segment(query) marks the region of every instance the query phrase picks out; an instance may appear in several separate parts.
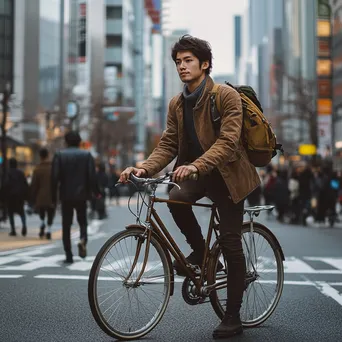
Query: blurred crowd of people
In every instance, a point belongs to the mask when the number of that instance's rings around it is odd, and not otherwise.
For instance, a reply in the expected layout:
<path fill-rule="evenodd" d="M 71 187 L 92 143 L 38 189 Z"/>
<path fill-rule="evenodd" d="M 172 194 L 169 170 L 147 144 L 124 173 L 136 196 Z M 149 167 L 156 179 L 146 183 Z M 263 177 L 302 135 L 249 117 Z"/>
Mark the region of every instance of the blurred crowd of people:
<path fill-rule="evenodd" d="M 26 236 L 28 232 L 26 214 L 38 214 L 41 221 L 38 236 L 42 238 L 51 239 L 51 231 L 57 207 L 61 211 L 62 221 L 63 243 L 66 256 L 66 262 L 73 262 L 70 238 L 74 212 L 76 212 L 76 216 L 80 229 L 79 255 L 84 258 L 86 254 L 88 216 L 95 218 L 102 220 L 107 217 L 106 198 L 115 199 L 116 204 L 119 204 L 120 192 L 115 185 L 119 179 L 119 175 L 114 165 L 108 165 L 110 172 L 106 172 L 106 164 L 93 158 L 90 152 L 80 149 L 81 138 L 78 132 L 71 131 L 65 135 L 66 148 L 56 152 L 52 159 L 47 148 L 40 149 L 40 162 L 35 168 L 31 177 L 27 178 L 19 168 L 16 159 L 12 158 L 8 161 L 8 168 L 5 181 L 2 185 L 0 194 L 3 207 L 5 207 L 7 215 L 2 215 L 8 218 L 10 225 L 10 236 L 17 236 L 17 231 L 15 225 L 14 215 L 18 214 L 21 218 L 22 228 L 21 232 L 22 236 Z M 91 210 L 88 215 L 88 206 Z"/>
<path fill-rule="evenodd" d="M 255 190 L 248 198 L 249 205 L 259 205 L 262 203 L 275 205 L 277 213 L 277 219 L 281 222 L 306 225 L 309 217 L 312 217 L 316 225 L 322 225 L 327 222 L 333 225 L 338 219 L 338 213 L 336 209 L 340 203 L 342 198 L 342 173 L 333 171 L 332 165 L 328 163 L 318 166 L 313 166 L 305 162 L 303 162 L 290 168 L 286 168 L 270 165 L 259 173 L 262 181 L 261 187 Z"/>
<path fill-rule="evenodd" d="M 56 210 L 56 204 L 52 202 L 52 197 L 50 185 L 51 181 L 51 172 L 52 162 L 47 149 L 43 148 L 40 151 L 40 162 L 35 168 L 32 176 L 26 177 L 23 171 L 18 168 L 16 158 L 11 158 L 8 162 L 9 168 L 6 182 L 2 189 L 3 197 L 2 199 L 7 211 L 7 215 L 10 225 L 10 236 L 16 236 L 17 232 L 15 226 L 14 215 L 18 214 L 21 220 L 22 228 L 21 235 L 26 236 L 27 232 L 26 215 L 38 214 L 41 220 L 39 237 L 43 238 L 44 234 L 49 240 L 51 237 L 51 227 L 53 223 Z M 92 196 L 89 202 L 89 217 L 101 220 L 107 217 L 106 202 L 107 198 L 114 201 L 114 204 L 119 205 L 120 193 L 119 188 L 114 186 L 120 178 L 115 166 L 111 165 L 106 166 L 104 162 L 96 162 L 96 177 L 99 191 L 101 196 Z"/>

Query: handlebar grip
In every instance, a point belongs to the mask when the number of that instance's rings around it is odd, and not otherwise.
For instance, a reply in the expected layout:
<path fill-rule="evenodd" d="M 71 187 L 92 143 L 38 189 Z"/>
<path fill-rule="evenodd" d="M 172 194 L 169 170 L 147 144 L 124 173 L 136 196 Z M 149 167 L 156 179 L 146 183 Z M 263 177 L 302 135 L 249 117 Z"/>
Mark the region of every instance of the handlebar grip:
<path fill-rule="evenodd" d="M 131 173 L 129 178 L 130 180 L 135 182 L 136 183 L 142 183 L 147 179 L 143 178 L 140 178 L 136 176 L 132 173 Z"/>

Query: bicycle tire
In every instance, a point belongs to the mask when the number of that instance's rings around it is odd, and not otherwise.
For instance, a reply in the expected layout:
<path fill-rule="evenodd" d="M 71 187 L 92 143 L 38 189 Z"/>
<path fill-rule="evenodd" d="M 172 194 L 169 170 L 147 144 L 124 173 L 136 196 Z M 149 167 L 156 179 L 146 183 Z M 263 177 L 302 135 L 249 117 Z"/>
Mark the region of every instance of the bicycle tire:
<path fill-rule="evenodd" d="M 267 228 L 256 222 L 253 225 L 254 232 L 262 236 L 268 243 L 273 250 L 277 265 L 277 292 L 272 304 L 258 319 L 250 321 L 242 321 L 242 325 L 245 327 L 255 327 L 266 321 L 274 311 L 278 304 L 283 290 L 284 278 L 284 272 L 283 257 L 281 249 L 279 249 L 279 243 L 273 234 L 270 234 Z M 209 262 L 208 271 L 208 284 L 209 286 L 215 283 L 216 275 L 216 265 L 221 252 L 220 248 L 217 243 L 212 251 Z M 210 302 L 215 312 L 221 320 L 224 316 L 224 309 L 219 300 L 216 289 L 210 293 Z M 243 223 L 242 234 L 250 231 L 249 223 Z"/>
<path fill-rule="evenodd" d="M 112 247 L 126 237 L 132 236 L 135 237 L 142 237 L 142 229 L 129 229 L 118 233 L 111 237 L 107 241 L 102 247 L 96 256 L 91 269 L 88 284 L 88 299 L 92 314 L 99 327 L 108 335 L 115 338 L 123 340 L 134 340 L 142 337 L 152 331 L 158 323 L 159 323 L 165 312 L 169 301 L 171 286 L 170 276 L 171 272 L 165 249 L 161 245 L 154 236 L 152 236 L 150 242 L 158 253 L 162 262 L 165 273 L 165 278 L 169 280 L 166 283 L 166 290 L 165 297 L 159 312 L 152 317 L 152 320 L 145 329 L 132 332 L 125 332 L 116 330 L 106 322 L 99 308 L 96 295 L 97 289 L 96 281 L 99 271 L 99 267 L 106 254 L 110 249 Z"/>

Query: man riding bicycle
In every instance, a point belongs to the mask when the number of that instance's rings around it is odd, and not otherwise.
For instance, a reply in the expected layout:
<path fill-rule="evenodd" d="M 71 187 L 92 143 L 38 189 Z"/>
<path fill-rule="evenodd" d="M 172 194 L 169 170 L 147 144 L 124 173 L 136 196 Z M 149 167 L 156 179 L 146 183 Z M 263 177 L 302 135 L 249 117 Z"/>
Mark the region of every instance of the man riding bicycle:
<path fill-rule="evenodd" d="M 243 332 L 239 313 L 243 296 L 246 267 L 242 246 L 241 235 L 245 198 L 260 185 L 260 180 L 255 168 L 249 161 L 241 140 L 241 135 L 243 119 L 241 97 L 232 87 L 220 84 L 221 114 L 221 123 L 219 135 L 215 133 L 210 110 L 210 96 L 214 83 L 209 75 L 212 67 L 212 52 L 208 42 L 185 34 L 173 47 L 171 54 L 184 87 L 183 92 L 171 99 L 167 119 L 167 126 L 158 145 L 140 168 L 127 167 L 120 176 L 120 182 L 127 182 L 131 172 L 139 177 L 152 176 L 162 170 L 177 156 L 176 166 L 173 181 L 181 184 L 181 189 L 174 187 L 169 194 L 171 200 L 178 201 L 195 202 L 207 195 L 217 206 L 220 218 L 220 235 L 219 242 L 228 265 L 227 306 L 225 315 L 221 323 L 213 332 L 214 338 L 225 338 Z M 205 242 L 199 225 L 191 207 L 178 204 L 168 204 L 171 214 L 193 251 L 186 259 L 193 265 L 202 265 Z M 181 276 L 180 266 L 174 261 L 175 271 Z M 189 179 L 191 174 L 198 174 L 198 180 Z"/>

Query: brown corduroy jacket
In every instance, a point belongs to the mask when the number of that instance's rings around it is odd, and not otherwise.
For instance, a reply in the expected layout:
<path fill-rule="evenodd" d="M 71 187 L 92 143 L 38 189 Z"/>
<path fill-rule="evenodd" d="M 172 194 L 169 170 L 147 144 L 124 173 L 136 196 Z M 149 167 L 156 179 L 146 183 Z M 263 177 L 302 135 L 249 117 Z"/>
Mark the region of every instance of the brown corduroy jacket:
<path fill-rule="evenodd" d="M 239 94 L 231 87 L 224 85 L 220 85 L 221 115 L 221 126 L 219 136 L 216 135 L 211 118 L 210 105 L 210 93 L 214 85 L 213 79 L 207 77 L 206 84 L 202 94 L 193 111 L 195 129 L 200 143 L 205 153 L 192 163 L 198 170 L 200 174 L 209 174 L 215 167 L 219 170 L 227 186 L 234 203 L 238 203 L 256 188 L 260 185 L 260 179 L 255 168 L 249 161 L 241 140 L 241 135 L 243 119 L 241 99 Z M 187 144 L 185 139 L 183 121 L 183 97 L 182 93 L 171 99 L 167 119 L 167 126 L 158 145 L 146 161 L 141 166 L 151 176 L 159 172 L 165 167 L 178 155 L 177 165 L 183 165 L 187 157 Z"/>

